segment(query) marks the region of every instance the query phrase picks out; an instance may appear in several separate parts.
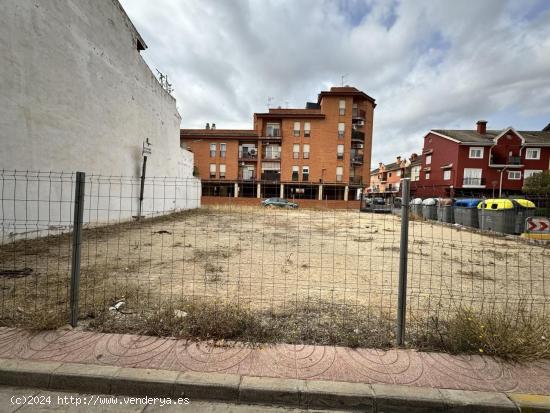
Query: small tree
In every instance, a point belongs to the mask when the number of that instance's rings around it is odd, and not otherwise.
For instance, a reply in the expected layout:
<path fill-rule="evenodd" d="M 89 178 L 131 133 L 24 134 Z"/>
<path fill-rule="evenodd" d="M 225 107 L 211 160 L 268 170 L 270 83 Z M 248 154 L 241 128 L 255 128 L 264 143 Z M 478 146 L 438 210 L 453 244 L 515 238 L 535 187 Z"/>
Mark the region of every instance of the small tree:
<path fill-rule="evenodd" d="M 545 172 L 535 174 L 525 179 L 524 182 L 523 190 L 526 194 L 533 195 L 546 195 L 550 194 L 550 171 L 543 171 Z"/>

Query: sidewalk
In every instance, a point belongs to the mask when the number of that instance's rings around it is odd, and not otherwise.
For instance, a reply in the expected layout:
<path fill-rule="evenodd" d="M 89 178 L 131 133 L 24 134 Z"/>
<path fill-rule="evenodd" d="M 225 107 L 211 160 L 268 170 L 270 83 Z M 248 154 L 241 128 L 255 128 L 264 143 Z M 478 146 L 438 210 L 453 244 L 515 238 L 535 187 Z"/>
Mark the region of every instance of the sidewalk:
<path fill-rule="evenodd" d="M 11 328 L 0 328 L 0 358 L 56 362 L 50 364 L 53 372 L 64 363 L 90 364 L 93 372 L 97 365 L 161 370 L 172 371 L 174 381 L 181 371 L 191 377 L 213 377 L 234 387 L 240 392 L 243 383 L 256 384 L 254 377 L 286 379 L 271 381 L 266 379 L 260 382 L 293 388 L 300 394 L 305 392 L 300 387 L 309 382 L 308 391 L 325 386 L 328 390 L 336 381 L 336 388 L 345 388 L 352 383 L 369 384 L 368 389 L 396 391 L 400 394 L 408 393 L 414 397 L 435 390 L 441 395 L 440 389 L 447 389 L 490 392 L 496 394 L 507 393 L 507 397 L 528 399 L 536 403 L 550 404 L 550 398 L 524 397 L 519 394 L 550 395 L 550 360 L 522 364 L 512 364 L 484 356 L 452 356 L 440 353 L 421 353 L 411 350 L 389 350 L 355 349 L 327 346 L 278 345 L 254 348 L 238 344 L 224 347 L 203 343 L 190 343 L 186 341 L 145 336 L 95 333 L 79 331 L 52 331 L 35 333 Z M 8 369 L 33 365 L 28 363 L 11 363 L 6 359 L 1 365 Z M 132 369 L 115 369 L 110 372 L 115 375 L 119 372 L 131 373 Z M 378 385 L 405 385 L 408 387 L 395 387 Z M 195 373 L 223 373 L 219 374 L 201 375 Z"/>

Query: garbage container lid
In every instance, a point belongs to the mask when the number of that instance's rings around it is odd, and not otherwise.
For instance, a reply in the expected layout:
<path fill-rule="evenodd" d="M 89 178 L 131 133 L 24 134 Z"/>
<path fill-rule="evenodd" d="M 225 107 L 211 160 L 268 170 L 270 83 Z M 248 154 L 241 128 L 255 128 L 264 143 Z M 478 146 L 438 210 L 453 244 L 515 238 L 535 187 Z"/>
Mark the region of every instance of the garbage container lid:
<path fill-rule="evenodd" d="M 457 207 L 476 208 L 480 202 L 480 199 L 477 199 L 469 198 L 467 199 L 462 199 L 456 200 L 454 206 Z"/>
<path fill-rule="evenodd" d="M 525 208 L 536 208 L 535 204 L 531 201 L 526 199 L 514 199 L 519 205 Z"/>
<path fill-rule="evenodd" d="M 418 205 L 422 204 L 422 199 L 420 198 L 415 198 L 412 202 L 412 204 Z"/>
<path fill-rule="evenodd" d="M 440 198 L 438 203 L 439 203 L 440 206 L 452 206 L 453 202 L 453 199 L 449 198 Z"/>
<path fill-rule="evenodd" d="M 424 205 L 435 205 L 437 204 L 437 200 L 434 198 L 428 198 L 422 201 L 423 206 Z"/>
<path fill-rule="evenodd" d="M 508 199 L 488 199 L 484 202 L 480 202 L 477 208 L 479 209 L 496 210 L 512 209 L 514 208 L 514 204 L 512 200 Z"/>

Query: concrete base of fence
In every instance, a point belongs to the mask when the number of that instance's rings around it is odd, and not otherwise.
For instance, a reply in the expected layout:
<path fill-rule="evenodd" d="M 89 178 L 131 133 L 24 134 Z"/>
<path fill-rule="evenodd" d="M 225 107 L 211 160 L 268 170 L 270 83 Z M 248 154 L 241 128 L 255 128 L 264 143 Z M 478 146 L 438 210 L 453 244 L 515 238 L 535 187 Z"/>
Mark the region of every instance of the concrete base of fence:
<path fill-rule="evenodd" d="M 305 408 L 342 409 L 349 411 L 376 412 L 477 412 L 507 413 L 512 412 L 550 412 L 550 397 L 546 396 L 442 389 L 422 387 L 325 381 L 252 377 L 228 374 L 193 373 L 151 369 L 131 368 L 82 364 L 4 359 L 0 359 L 0 385 L 33 386 L 58 390 L 119 395 L 170 397 L 187 397 L 192 400 L 222 400 L 238 403 L 266 404 Z"/>

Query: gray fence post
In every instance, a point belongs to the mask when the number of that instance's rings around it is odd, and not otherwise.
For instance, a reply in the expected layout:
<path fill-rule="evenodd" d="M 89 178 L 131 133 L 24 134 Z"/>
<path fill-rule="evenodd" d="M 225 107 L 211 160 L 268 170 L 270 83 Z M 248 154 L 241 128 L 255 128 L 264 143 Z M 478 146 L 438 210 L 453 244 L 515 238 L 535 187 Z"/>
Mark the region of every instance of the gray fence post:
<path fill-rule="evenodd" d="M 83 172 L 77 172 L 76 175 L 75 196 L 73 225 L 72 248 L 71 276 L 70 295 L 70 322 L 71 326 L 76 327 L 78 322 L 79 310 L 79 293 L 80 271 L 81 247 L 81 241 L 83 218 L 84 201 L 85 173 Z"/>
<path fill-rule="evenodd" d="M 400 253 L 399 260 L 399 279 L 398 302 L 397 325 L 397 332 L 396 336 L 398 345 L 400 346 L 404 344 L 406 318 L 406 304 L 407 282 L 408 239 L 409 225 L 410 185 L 410 178 L 405 178 L 401 180 L 402 196 L 401 219 Z"/>

